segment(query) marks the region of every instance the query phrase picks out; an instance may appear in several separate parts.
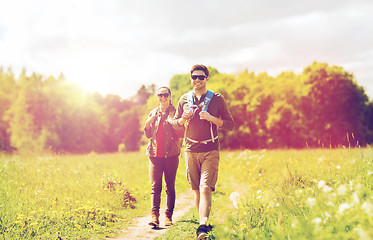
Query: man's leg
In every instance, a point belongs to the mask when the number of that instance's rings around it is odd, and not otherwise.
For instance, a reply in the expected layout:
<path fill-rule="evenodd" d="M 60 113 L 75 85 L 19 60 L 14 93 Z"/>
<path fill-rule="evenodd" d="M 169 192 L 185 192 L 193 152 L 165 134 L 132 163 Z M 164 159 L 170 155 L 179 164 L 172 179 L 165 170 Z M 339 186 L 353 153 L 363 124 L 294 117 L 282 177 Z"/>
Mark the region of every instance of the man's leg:
<path fill-rule="evenodd" d="M 200 191 L 199 210 L 199 217 L 200 225 L 206 225 L 211 209 L 212 194 L 212 190 L 211 187 L 204 185 L 205 186 L 200 186 Z"/>
<path fill-rule="evenodd" d="M 200 198 L 200 191 L 198 190 L 193 190 L 195 194 L 195 204 L 197 212 L 198 214 L 199 212 Z"/>

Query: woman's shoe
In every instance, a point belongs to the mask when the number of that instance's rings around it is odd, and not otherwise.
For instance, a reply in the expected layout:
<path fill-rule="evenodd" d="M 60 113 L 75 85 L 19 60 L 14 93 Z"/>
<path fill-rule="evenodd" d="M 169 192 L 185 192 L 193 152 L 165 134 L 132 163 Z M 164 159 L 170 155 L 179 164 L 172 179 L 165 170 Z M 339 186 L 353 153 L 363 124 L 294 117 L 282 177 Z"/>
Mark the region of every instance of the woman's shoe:
<path fill-rule="evenodd" d="M 151 225 L 153 229 L 159 228 L 159 212 L 153 211 L 152 214 L 152 218 L 150 222 L 149 223 L 150 227 Z"/>

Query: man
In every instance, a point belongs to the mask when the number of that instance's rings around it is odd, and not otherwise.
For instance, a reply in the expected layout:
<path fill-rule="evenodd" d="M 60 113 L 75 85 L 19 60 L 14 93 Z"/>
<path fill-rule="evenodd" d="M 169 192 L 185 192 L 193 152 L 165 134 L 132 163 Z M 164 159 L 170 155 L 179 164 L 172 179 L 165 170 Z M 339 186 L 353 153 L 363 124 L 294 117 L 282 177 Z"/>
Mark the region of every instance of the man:
<path fill-rule="evenodd" d="M 195 194 L 196 207 L 199 214 L 199 221 L 200 225 L 197 230 L 197 235 L 198 239 L 204 239 L 212 227 L 207 224 L 211 208 L 211 196 L 216 184 L 218 175 L 219 153 L 220 149 L 218 135 L 218 127 L 222 129 L 232 130 L 234 125 L 233 119 L 228 109 L 225 101 L 222 95 L 207 90 L 207 83 L 209 80 L 209 71 L 205 65 L 194 65 L 191 70 L 191 83 L 194 89 L 189 93 L 185 94 L 180 98 L 175 115 L 175 124 L 182 128 L 186 122 L 185 147 L 185 158 L 187 165 L 187 174 L 188 180 Z"/>

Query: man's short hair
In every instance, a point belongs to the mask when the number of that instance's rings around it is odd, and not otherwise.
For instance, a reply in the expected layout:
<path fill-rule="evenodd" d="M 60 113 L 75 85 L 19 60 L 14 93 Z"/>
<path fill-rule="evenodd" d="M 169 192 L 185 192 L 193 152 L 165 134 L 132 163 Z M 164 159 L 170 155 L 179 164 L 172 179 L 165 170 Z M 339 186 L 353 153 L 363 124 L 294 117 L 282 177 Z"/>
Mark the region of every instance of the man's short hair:
<path fill-rule="evenodd" d="M 197 64 L 198 65 L 194 65 L 192 68 L 190 73 L 191 73 L 192 75 L 193 71 L 200 70 L 204 71 L 204 72 L 207 78 L 208 76 L 209 78 L 209 71 L 207 67 L 206 66 Z"/>

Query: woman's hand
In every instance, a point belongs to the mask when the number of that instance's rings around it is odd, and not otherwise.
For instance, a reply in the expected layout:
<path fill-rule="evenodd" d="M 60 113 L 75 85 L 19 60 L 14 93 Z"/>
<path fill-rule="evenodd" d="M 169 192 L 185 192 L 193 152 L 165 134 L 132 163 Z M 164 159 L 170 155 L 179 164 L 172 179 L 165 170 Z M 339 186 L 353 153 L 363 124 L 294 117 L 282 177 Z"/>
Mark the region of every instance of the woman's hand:
<path fill-rule="evenodd" d="M 157 117 L 157 114 L 155 113 L 154 112 L 151 116 L 150 115 L 146 121 L 145 126 L 146 129 L 149 129 L 151 125 L 152 124 L 154 123 Z"/>

